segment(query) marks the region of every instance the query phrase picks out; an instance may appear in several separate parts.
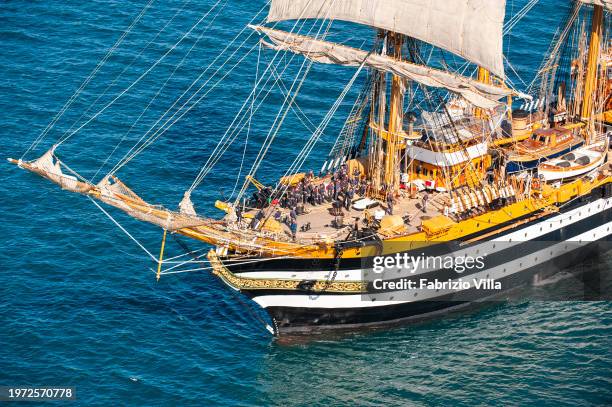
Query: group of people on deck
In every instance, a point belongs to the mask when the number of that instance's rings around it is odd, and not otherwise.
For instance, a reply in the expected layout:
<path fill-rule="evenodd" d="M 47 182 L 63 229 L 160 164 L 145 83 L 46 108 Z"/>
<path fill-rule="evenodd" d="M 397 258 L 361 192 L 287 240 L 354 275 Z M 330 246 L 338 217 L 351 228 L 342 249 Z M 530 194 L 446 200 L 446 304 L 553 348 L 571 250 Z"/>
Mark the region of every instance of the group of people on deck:
<path fill-rule="evenodd" d="M 315 178 L 312 171 L 308 172 L 297 184 L 290 187 L 287 191 L 279 200 L 279 204 L 283 208 L 299 212 L 304 205 L 308 204 L 312 206 L 317 206 L 326 203 L 336 202 L 340 203 L 343 208 L 349 209 L 352 201 L 356 195 L 364 196 L 366 191 L 367 185 L 358 169 L 354 170 L 353 174 L 349 175 L 348 170 L 348 166 L 345 164 L 336 171 L 327 175 L 331 178 L 328 183 L 319 182 L 315 183 Z"/>
<path fill-rule="evenodd" d="M 254 216 L 248 226 L 253 229 L 258 229 L 262 223 L 269 217 L 288 226 L 294 241 L 298 230 L 298 216 L 306 213 L 306 204 L 314 207 L 331 203 L 334 209 L 340 212 L 344 209 L 350 211 L 352 204 L 356 197 L 365 197 L 367 192 L 371 185 L 356 167 L 351 173 L 348 166 L 344 164 L 332 173 L 328 173 L 321 177 L 315 177 L 312 171 L 307 172 L 300 181 L 288 187 L 281 187 L 274 191 L 266 191 L 267 201 Z M 385 210 L 387 214 L 392 215 L 394 208 L 394 194 L 384 184 L 380 192 L 384 196 Z M 242 223 L 242 213 L 241 208 L 237 208 L 238 225 Z M 421 208 L 426 212 L 427 202 L 426 197 Z M 273 207 L 272 212 L 265 213 L 265 207 Z M 308 229 L 308 224 L 304 224 L 302 230 Z"/>
<path fill-rule="evenodd" d="M 257 229 L 267 217 L 264 211 L 265 207 L 272 205 L 274 209 L 271 215 L 275 220 L 288 226 L 294 239 L 298 230 L 297 217 L 305 212 L 305 206 L 309 205 L 314 207 L 328 203 L 333 203 L 335 207 L 349 210 L 356 195 L 365 196 L 368 185 L 357 168 L 350 175 L 348 166 L 344 164 L 336 171 L 326 174 L 324 178 L 330 178 L 325 182 L 315 178 L 313 171 L 309 171 L 299 182 L 289 187 L 283 192 L 281 187 L 277 194 L 267 192 L 268 202 L 262 205 L 249 224 L 250 228 Z M 236 212 L 238 224 L 242 224 L 242 208 L 237 208 Z M 285 209 L 285 215 L 281 209 Z"/>

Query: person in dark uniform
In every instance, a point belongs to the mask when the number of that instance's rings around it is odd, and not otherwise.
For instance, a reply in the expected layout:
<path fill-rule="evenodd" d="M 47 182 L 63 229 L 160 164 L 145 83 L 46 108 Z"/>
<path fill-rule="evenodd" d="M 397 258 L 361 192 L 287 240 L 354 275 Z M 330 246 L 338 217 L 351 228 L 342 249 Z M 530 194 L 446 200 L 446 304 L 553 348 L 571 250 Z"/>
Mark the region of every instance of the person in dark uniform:
<path fill-rule="evenodd" d="M 316 202 L 315 201 L 315 197 L 314 188 L 310 183 L 308 186 L 308 201 L 310 205 L 315 206 Z"/>
<path fill-rule="evenodd" d="M 298 189 L 294 195 L 293 196 L 293 203 L 292 207 L 297 207 L 302 201 L 302 194 L 299 189 Z"/>
<path fill-rule="evenodd" d="M 291 196 L 289 202 L 289 208 L 293 208 L 296 206 L 297 202 L 297 198 L 296 197 L 297 193 L 294 189 L 291 194 Z"/>
<path fill-rule="evenodd" d="M 257 213 L 253 218 L 250 225 L 250 228 L 254 230 L 258 228 L 261 222 L 265 215 L 264 216 L 263 210 L 260 209 Z"/>
<path fill-rule="evenodd" d="M 274 214 L 274 218 L 276 221 L 280 221 L 282 214 L 279 208 L 277 208 Z"/>
<path fill-rule="evenodd" d="M 387 195 L 386 201 L 387 205 L 387 213 L 388 215 L 392 215 L 393 213 L 393 196 L 391 192 L 390 191 Z"/>
<path fill-rule="evenodd" d="M 349 196 L 349 191 L 347 190 L 346 189 L 343 193 L 343 204 L 344 208 L 348 211 L 350 211 L 350 208 L 351 200 Z"/>
<path fill-rule="evenodd" d="M 365 180 L 362 180 L 362 181 L 359 186 L 359 195 L 363 197 L 366 194 L 367 184 Z"/>
<path fill-rule="evenodd" d="M 235 211 L 235 212 L 237 219 L 237 223 L 239 227 L 240 227 L 242 223 L 243 217 L 242 207 L 239 205 L 238 205 Z"/>
<path fill-rule="evenodd" d="M 340 185 L 340 181 L 336 180 L 335 182 L 334 180 L 333 191 L 333 200 L 336 201 L 338 200 L 338 195 L 339 197 L 341 187 Z"/>

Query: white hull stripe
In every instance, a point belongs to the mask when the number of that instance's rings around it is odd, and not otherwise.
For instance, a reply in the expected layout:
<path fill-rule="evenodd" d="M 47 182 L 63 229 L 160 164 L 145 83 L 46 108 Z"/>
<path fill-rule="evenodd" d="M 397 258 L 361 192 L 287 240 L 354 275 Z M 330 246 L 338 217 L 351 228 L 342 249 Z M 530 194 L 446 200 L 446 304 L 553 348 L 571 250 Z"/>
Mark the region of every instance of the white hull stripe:
<path fill-rule="evenodd" d="M 427 289 L 411 290 L 418 295 L 413 300 L 397 301 L 384 300 L 368 301 L 361 295 L 338 295 L 328 294 L 319 296 L 306 294 L 288 295 L 266 295 L 253 298 L 261 307 L 292 307 L 315 308 L 354 308 L 377 307 L 434 299 L 443 295 L 461 291 L 459 290 L 442 290 L 438 291 Z M 518 258 L 501 265 L 472 274 L 466 277 L 470 280 L 475 279 L 501 279 L 546 262 L 570 251 L 572 247 L 577 248 L 576 244 L 568 245 L 567 242 L 588 242 L 600 240 L 611 234 L 612 222 L 608 222 L 596 228 L 523 257 Z M 393 292 L 383 294 L 393 296 Z M 381 298 L 382 294 L 375 297 Z"/>
<path fill-rule="evenodd" d="M 510 243 L 514 242 L 518 245 L 527 241 L 534 240 L 549 233 L 556 231 L 562 228 L 573 224 L 612 207 L 612 198 L 598 200 L 554 217 L 536 223 L 530 226 L 494 239 L 489 240 L 483 243 L 486 247 L 488 256 L 513 246 L 508 244 L 501 245 L 497 248 L 492 248 L 490 242 L 505 242 Z M 332 270 L 316 271 L 282 271 L 264 271 L 240 273 L 236 273 L 237 276 L 265 279 L 314 280 L 325 280 L 331 278 Z M 337 275 L 336 279 L 344 281 L 362 281 L 362 269 L 352 269 L 350 270 L 340 270 Z M 462 252 L 462 251 L 455 252 L 455 256 L 464 256 L 468 254 L 473 254 L 476 248 L 470 248 L 469 251 Z M 433 270 L 423 269 L 419 273 L 413 274 L 416 275 L 432 271 Z"/>

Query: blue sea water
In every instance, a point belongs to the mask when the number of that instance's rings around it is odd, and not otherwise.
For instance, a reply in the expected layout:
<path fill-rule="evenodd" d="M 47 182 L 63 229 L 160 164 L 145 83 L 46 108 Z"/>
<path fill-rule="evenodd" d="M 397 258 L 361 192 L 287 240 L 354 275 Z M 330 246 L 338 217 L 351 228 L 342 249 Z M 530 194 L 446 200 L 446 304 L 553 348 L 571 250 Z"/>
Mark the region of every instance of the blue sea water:
<path fill-rule="evenodd" d="M 549 302 L 518 300 L 431 322 L 389 330 L 287 343 L 276 342 L 240 301 L 206 271 L 165 276 L 157 283 L 152 270 L 156 264 L 86 198 L 70 194 L 35 176 L 4 163 L 0 185 L 0 385 L 76 386 L 78 405 L 485 405 L 612 405 L 612 305 L 602 301 Z M 252 89 L 258 67 L 264 67 L 272 54 L 258 51 L 256 37 L 240 31 L 265 5 L 263 1 L 155 0 L 51 132 L 27 158 L 39 156 L 64 134 L 84 123 L 168 52 L 168 56 L 107 110 L 58 148 L 57 155 L 87 178 L 103 176 L 229 43 L 231 48 L 198 83 L 198 88 L 219 67 L 218 79 L 240 62 L 213 91 L 147 150 L 118 172 L 118 176 L 148 201 L 175 207 Z M 146 1 L 9 1 L 0 2 L 0 144 L 3 156 L 20 157 L 145 6 Z M 199 211 L 215 216 L 214 199 L 231 193 L 238 173 L 243 177 L 266 136 L 283 97 L 276 89 L 252 121 L 247 144 L 243 131 L 193 197 Z M 542 0 L 506 38 L 507 56 L 517 74 L 510 74 L 519 89 L 531 80 L 561 19 L 568 13 L 569 1 Z M 312 69 L 297 101 L 305 116 L 318 125 L 355 71 L 318 65 Z M 296 155 L 309 134 L 303 116 L 289 114 L 257 177 L 265 181 L 274 179 Z M 155 255 L 159 247 L 162 232 L 111 210 L 112 215 Z M 329 35 L 359 45 L 372 37 L 369 30 L 335 23 Z M 327 151 L 359 86 L 349 94 L 316 149 Z M 572 292 L 574 279 L 561 279 L 534 289 L 535 293 Z M 288 88 L 301 62 L 288 56 L 284 81 Z M 612 258 L 607 255 L 593 261 L 608 280 Z M 508 1 L 508 19 L 519 11 L 527 0 Z M 170 48 L 203 16 L 207 16 L 175 50 Z M 181 254 L 180 247 L 169 239 L 168 256 Z M 318 169 L 325 153 L 314 155 L 309 164 Z M 237 48 L 238 52 L 223 66 L 222 62 Z"/>

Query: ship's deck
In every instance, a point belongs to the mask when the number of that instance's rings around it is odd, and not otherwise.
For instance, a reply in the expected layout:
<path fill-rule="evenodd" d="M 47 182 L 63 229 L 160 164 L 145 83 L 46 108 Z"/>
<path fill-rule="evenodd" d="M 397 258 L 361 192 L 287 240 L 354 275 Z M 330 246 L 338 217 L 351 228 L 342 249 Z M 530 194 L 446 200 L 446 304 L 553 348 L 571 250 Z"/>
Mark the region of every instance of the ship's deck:
<path fill-rule="evenodd" d="M 332 215 L 332 203 L 325 202 L 319 205 L 304 204 L 305 213 L 297 215 L 297 222 L 298 230 L 296 238 L 299 240 L 313 238 L 319 239 L 341 235 L 345 235 L 353 228 L 357 219 L 360 229 L 365 226 L 364 220 L 366 215 L 365 211 L 352 208 L 348 210 L 342 207 L 342 227 L 336 227 L 333 222 L 340 217 Z M 444 205 L 443 200 L 446 194 L 433 191 L 418 192 L 415 199 L 403 194 L 394 201 L 393 210 L 393 215 L 397 215 L 408 219 L 405 223 L 406 228 L 402 234 L 419 232 L 422 221 L 442 214 Z M 379 200 L 377 206 L 367 210 L 372 217 L 376 211 L 388 209 L 386 203 Z M 426 213 L 422 209 L 423 199 L 424 194 L 429 194 Z M 288 224 L 283 223 L 282 227 L 287 237 L 292 236 Z M 280 207 L 282 218 L 289 217 L 290 210 Z M 274 213 L 276 209 L 267 208 L 265 214 Z M 310 226 L 309 231 L 300 231 L 305 224 Z M 251 210 L 245 213 L 254 216 L 258 210 Z M 354 203 L 362 198 L 357 196 L 353 199 Z"/>

